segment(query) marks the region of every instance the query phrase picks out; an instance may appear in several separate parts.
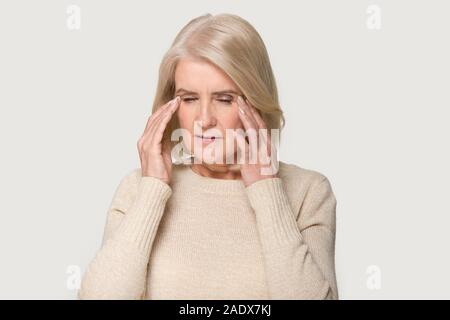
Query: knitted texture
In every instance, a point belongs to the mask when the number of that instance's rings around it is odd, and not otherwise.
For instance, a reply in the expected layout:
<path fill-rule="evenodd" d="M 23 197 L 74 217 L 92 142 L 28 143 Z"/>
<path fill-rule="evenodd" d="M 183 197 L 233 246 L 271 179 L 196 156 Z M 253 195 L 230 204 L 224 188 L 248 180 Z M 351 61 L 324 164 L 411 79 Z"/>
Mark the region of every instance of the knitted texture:
<path fill-rule="evenodd" d="M 157 178 L 141 176 L 141 169 L 135 169 L 124 176 L 117 188 L 106 216 L 102 244 L 84 274 L 78 295 L 78 299 L 339 299 L 335 270 L 336 199 L 328 179 L 323 174 L 280 161 L 278 177 L 264 179 L 245 187 L 241 180 L 229 180 L 204 177 L 196 173 L 188 166 L 174 165 L 170 186 Z"/>

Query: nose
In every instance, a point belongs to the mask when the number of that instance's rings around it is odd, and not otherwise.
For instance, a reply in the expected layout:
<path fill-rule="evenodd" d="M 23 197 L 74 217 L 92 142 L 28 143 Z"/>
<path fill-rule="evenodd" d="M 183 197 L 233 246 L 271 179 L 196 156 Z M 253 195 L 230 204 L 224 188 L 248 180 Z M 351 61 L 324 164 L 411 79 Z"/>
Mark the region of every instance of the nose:
<path fill-rule="evenodd" d="M 216 126 L 217 122 L 217 120 L 214 109 L 212 105 L 209 101 L 205 100 L 200 104 L 199 112 L 196 118 L 197 121 L 201 121 L 201 127 L 204 131 L 208 129 Z"/>

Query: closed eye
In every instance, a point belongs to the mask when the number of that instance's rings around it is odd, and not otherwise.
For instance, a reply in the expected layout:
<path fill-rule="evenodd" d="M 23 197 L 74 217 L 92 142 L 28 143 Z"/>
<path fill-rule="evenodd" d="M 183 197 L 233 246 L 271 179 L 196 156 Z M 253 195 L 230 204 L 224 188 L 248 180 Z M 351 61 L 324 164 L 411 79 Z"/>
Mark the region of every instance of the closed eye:
<path fill-rule="evenodd" d="M 196 98 L 184 98 L 183 101 L 186 102 L 191 102 L 198 99 Z"/>
<path fill-rule="evenodd" d="M 218 101 L 229 104 L 231 104 L 232 100 L 224 99 L 218 99 Z"/>
<path fill-rule="evenodd" d="M 218 101 L 225 104 L 229 104 L 228 105 L 232 103 L 234 101 L 231 99 L 215 99 Z M 183 102 L 190 103 L 196 100 L 198 100 L 198 98 L 193 97 L 189 97 L 187 98 L 183 98 Z"/>

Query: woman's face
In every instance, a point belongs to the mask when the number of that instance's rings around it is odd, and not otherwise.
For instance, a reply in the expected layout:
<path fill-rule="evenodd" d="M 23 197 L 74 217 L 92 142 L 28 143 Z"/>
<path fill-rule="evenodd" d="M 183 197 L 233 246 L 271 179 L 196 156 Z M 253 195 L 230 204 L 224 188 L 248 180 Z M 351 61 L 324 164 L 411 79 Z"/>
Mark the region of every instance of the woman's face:
<path fill-rule="evenodd" d="M 243 94 L 232 80 L 219 68 L 213 64 L 206 61 L 185 58 L 179 61 L 175 73 L 175 94 L 181 97 L 181 101 L 177 114 L 180 126 L 184 130 L 183 139 L 187 148 L 198 159 L 205 159 L 205 152 L 215 150 L 213 158 L 225 164 L 225 156 L 235 155 L 235 150 L 226 150 L 227 140 L 226 129 L 243 129 L 243 125 L 238 114 L 237 96 Z M 205 138 L 214 136 L 215 140 Z M 222 152 L 216 152 L 219 148 Z M 229 144 L 234 146 L 233 141 Z"/>

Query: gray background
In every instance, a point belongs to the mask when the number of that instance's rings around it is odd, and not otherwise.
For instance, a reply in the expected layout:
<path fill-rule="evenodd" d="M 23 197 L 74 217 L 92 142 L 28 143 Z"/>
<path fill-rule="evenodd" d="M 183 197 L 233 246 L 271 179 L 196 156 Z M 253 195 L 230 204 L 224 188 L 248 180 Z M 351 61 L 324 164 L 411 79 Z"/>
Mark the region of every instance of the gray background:
<path fill-rule="evenodd" d="M 1 146 L 0 187 L 2 220 L 0 224 L 0 298 L 74 299 L 77 291 L 67 283 L 77 277 L 70 265 L 82 272 L 99 248 L 108 207 L 120 179 L 139 164 L 136 143 L 144 128 L 155 90 L 159 63 L 176 34 L 190 19 L 207 12 L 215 14 L 225 12 L 238 14 L 254 25 L 266 43 L 279 87 L 281 103 L 287 120 L 280 152 L 281 160 L 321 172 L 330 179 L 338 201 L 337 221 L 336 264 L 340 299 L 450 298 L 449 218 L 448 183 L 450 177 L 448 144 L 449 130 L 449 1 L 332 1 L 55 1 L 1 1 L 0 7 L 0 140 Z M 381 7 L 381 30 L 371 30 L 366 25 L 368 5 Z M 67 7 L 72 4 L 81 7 L 81 30 L 67 28 Z M 379 287 L 367 285 L 373 275 L 369 266 L 376 266 Z"/>

